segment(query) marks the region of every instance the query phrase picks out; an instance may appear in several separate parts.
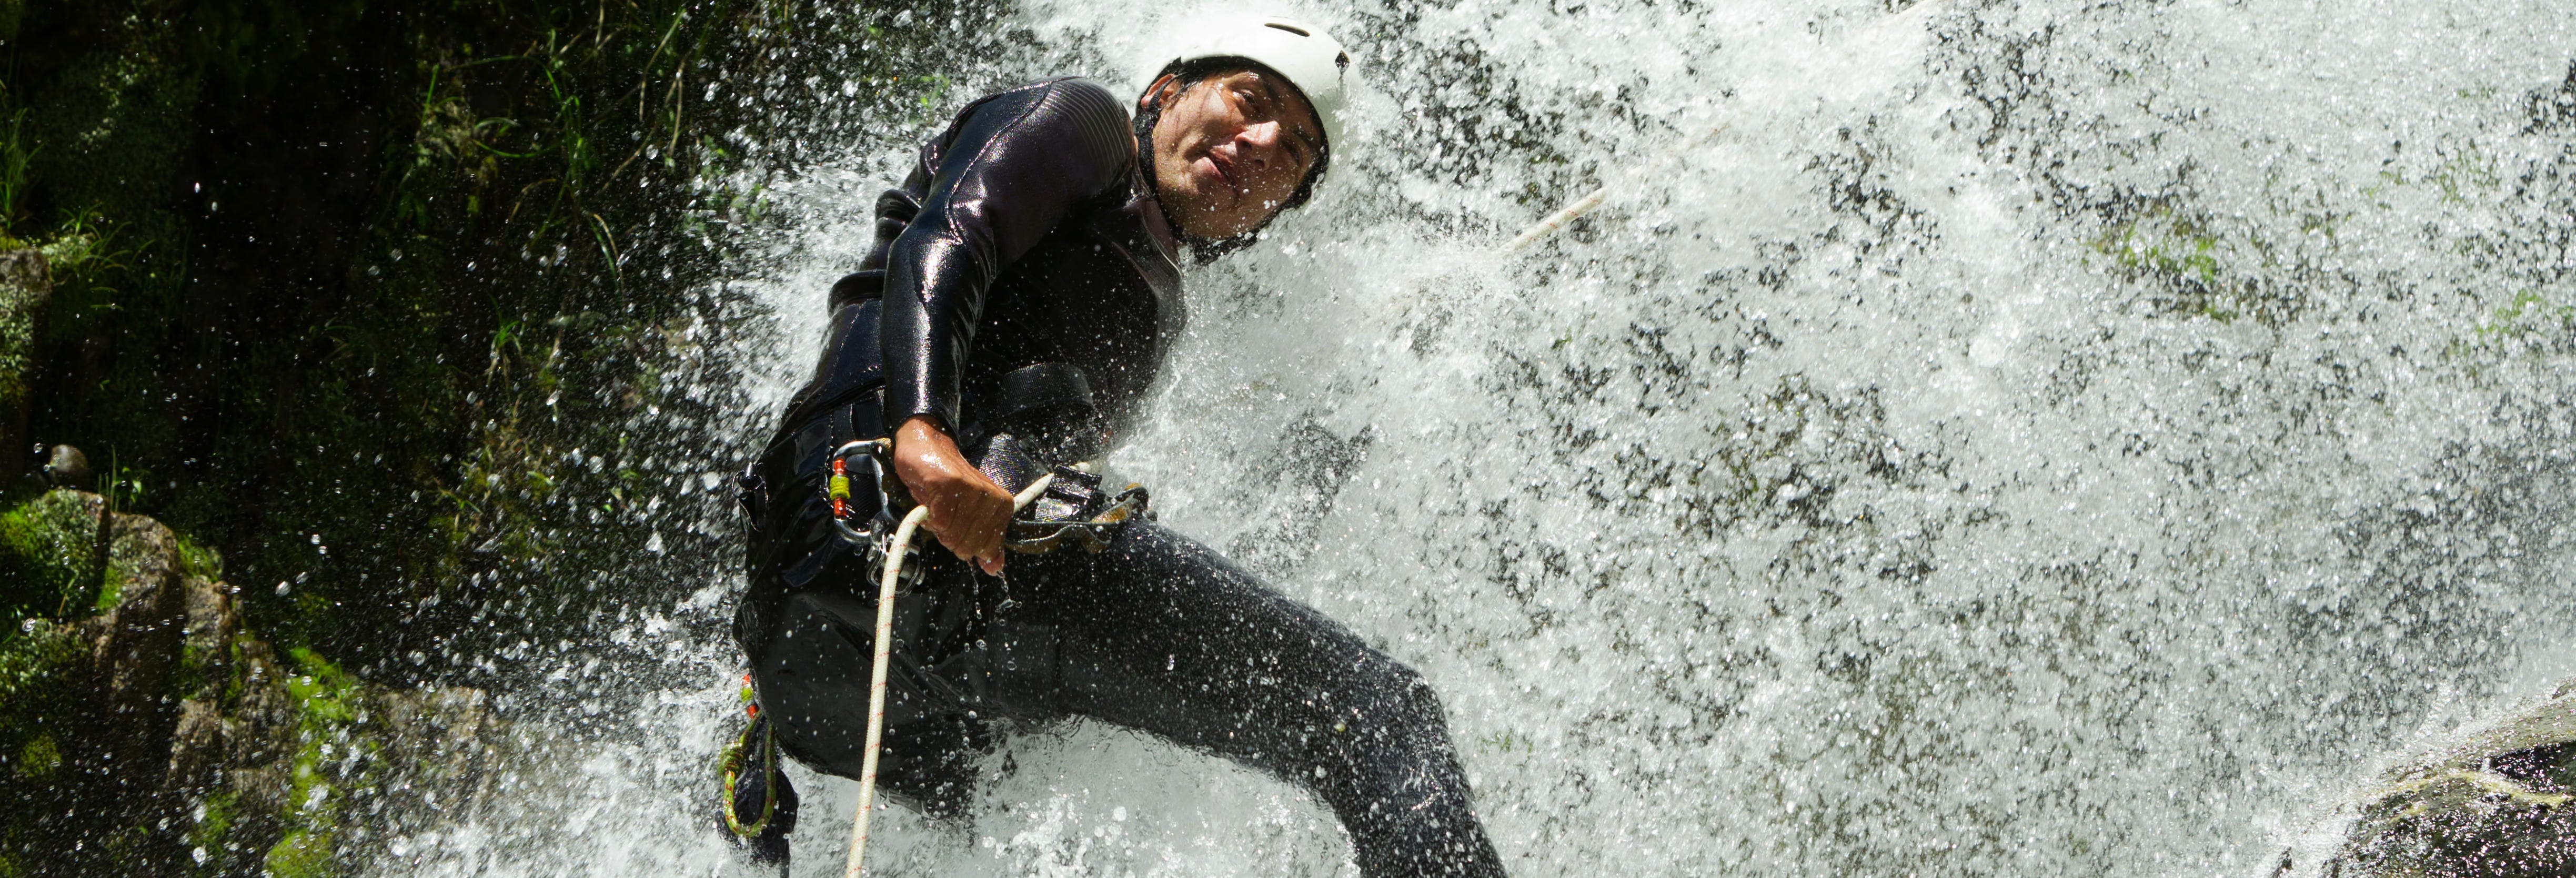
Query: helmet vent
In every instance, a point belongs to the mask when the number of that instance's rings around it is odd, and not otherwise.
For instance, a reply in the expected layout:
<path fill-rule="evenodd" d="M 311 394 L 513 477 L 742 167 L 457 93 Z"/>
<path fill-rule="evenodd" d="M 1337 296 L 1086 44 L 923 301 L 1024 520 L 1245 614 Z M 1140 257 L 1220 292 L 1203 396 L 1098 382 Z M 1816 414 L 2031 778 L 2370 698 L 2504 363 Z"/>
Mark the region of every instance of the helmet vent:
<path fill-rule="evenodd" d="M 1288 32 L 1302 37 L 1311 36 L 1310 32 L 1304 29 L 1286 24 L 1273 22 L 1265 24 L 1268 27 Z"/>

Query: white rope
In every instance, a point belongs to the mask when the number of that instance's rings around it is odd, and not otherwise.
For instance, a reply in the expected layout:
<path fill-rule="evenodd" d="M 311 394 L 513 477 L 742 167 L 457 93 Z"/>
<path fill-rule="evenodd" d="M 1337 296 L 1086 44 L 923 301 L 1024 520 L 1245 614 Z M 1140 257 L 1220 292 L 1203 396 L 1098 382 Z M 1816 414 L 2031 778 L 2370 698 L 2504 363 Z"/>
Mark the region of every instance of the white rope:
<path fill-rule="evenodd" d="M 863 871 L 863 860 L 874 803 L 879 747 L 882 737 L 896 588 L 912 536 L 929 515 L 928 506 L 917 506 L 902 519 L 887 549 L 887 560 L 880 583 L 870 695 L 869 722 L 865 736 L 860 797 L 853 824 L 852 837 L 844 878 L 859 878 Z M 1054 473 L 1043 475 L 1014 498 L 1014 512 L 1024 508 L 1052 485 Z"/>
<path fill-rule="evenodd" d="M 1605 203 L 1614 188 L 1658 170 L 1665 165 L 1714 138 L 1727 129 L 1728 125 L 1720 124 L 1704 131 L 1667 150 L 1645 166 L 1625 175 L 1618 182 L 1603 185 L 1523 230 L 1501 249 L 1504 256 L 1514 255 L 1560 230 L 1565 226 Z"/>

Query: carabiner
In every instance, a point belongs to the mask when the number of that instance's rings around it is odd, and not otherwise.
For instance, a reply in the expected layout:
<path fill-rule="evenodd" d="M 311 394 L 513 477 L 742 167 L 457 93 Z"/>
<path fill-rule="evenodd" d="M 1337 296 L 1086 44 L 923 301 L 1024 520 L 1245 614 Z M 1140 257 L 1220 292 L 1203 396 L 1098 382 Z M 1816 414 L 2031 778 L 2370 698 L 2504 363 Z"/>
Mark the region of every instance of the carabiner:
<path fill-rule="evenodd" d="M 881 438 L 848 442 L 836 448 L 828 459 L 830 473 L 825 486 L 825 493 L 831 504 L 833 526 L 843 539 L 863 550 L 876 549 L 882 527 L 878 525 L 890 513 L 892 501 L 883 487 L 890 468 L 884 459 L 889 443 Z M 876 493 L 876 513 L 863 528 L 853 523 L 849 502 L 852 495 L 852 473 L 847 462 L 854 457 L 862 457 L 869 467 L 868 478 Z"/>

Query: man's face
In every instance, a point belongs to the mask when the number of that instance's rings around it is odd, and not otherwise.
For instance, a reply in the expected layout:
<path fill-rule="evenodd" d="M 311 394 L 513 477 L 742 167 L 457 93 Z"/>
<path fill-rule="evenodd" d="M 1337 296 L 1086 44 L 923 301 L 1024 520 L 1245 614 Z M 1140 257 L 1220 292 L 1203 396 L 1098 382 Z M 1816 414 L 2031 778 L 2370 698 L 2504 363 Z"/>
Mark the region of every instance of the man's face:
<path fill-rule="evenodd" d="M 1162 112 L 1152 132 L 1152 171 L 1167 212 L 1185 233 L 1208 240 L 1232 237 L 1259 227 L 1296 191 L 1322 150 L 1321 128 L 1310 105 L 1287 81 L 1259 71 L 1242 70 L 1212 75 L 1182 91 L 1170 75 L 1155 82 L 1143 99 L 1162 98 Z"/>

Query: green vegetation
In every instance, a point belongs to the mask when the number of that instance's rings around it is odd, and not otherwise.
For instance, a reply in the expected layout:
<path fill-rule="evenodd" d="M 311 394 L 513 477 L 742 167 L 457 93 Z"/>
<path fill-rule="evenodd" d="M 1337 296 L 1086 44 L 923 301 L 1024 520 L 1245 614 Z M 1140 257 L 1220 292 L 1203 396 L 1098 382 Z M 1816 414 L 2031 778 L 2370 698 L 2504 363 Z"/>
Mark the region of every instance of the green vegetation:
<path fill-rule="evenodd" d="M 264 863 L 270 874 L 282 878 L 321 878 L 342 873 L 334 857 L 347 788 L 365 785 L 376 746 L 357 726 L 361 716 L 359 684 L 334 664 L 301 647 L 290 652 L 302 674 L 288 679 L 285 686 L 295 706 L 299 748 L 292 757 L 285 816 L 286 836 L 268 851 Z"/>
<path fill-rule="evenodd" d="M 57 832 L 51 824 L 82 803 L 72 779 L 71 751 L 88 731 L 78 710 L 87 692 L 85 644 L 67 626 L 48 624 L 25 625 L 13 622 L 0 635 L 0 714 L 12 718 L 0 726 L 0 794 L 13 804 L 10 817 L 0 821 L 0 849 L 8 852 L 12 860 L 0 863 L 0 875 L 21 875 L 30 861 L 53 857 L 59 849 L 48 843 Z"/>
<path fill-rule="evenodd" d="M 2152 284 L 2159 312 L 2198 316 L 2225 323 L 2250 313 L 2268 321 L 2285 317 L 2296 303 L 2267 297 L 2253 281 L 2228 274 L 2220 260 L 2227 249 L 2225 241 L 2207 222 L 2164 208 L 2154 208 L 2112 226 L 2087 245 L 2095 252 L 2109 258 L 2119 273 L 2127 279 Z"/>
<path fill-rule="evenodd" d="M 71 492 L 55 491 L 0 515 L 0 617 L 10 625 L 31 617 L 59 618 L 94 607 L 100 578 L 96 557 L 99 523 L 95 506 L 84 504 Z"/>
<path fill-rule="evenodd" d="M 2475 333 L 2480 342 L 2526 336 L 2535 330 L 2558 329 L 2576 324 L 2576 305 L 2552 304 L 2536 290 L 2526 289 L 2516 293 L 2508 303 L 2495 309 L 2488 320 L 2480 324 Z"/>
<path fill-rule="evenodd" d="M 813 160 L 779 130 L 943 114 L 953 83 L 917 74 L 922 54 L 960 50 L 950 24 L 992 13 L 960 5 L 747 0 L 222 0 L 0 0 L 0 250 L 42 254 L 50 290 L 0 288 L 0 420 L 24 399 L 29 439 L 85 449 L 110 508 L 168 523 L 184 577 L 235 582 L 231 638 L 187 633 L 180 655 L 152 669 L 146 702 L 218 709 L 225 721 L 293 715 L 278 747 L 175 807 L 154 790 L 90 784 L 103 744 L 86 706 L 98 681 L 79 626 L 123 597 L 123 577 L 101 567 L 97 505 L 0 473 L 0 761 L 0 794 L 24 805 L 0 822 L 0 875 L 130 871 L 202 848 L 195 874 L 329 875 L 366 859 L 350 806 L 356 789 L 384 780 L 368 708 L 414 681 L 507 685 L 511 671 L 469 665 L 531 632 L 574 633 L 608 571 L 643 558 L 645 512 L 675 496 L 668 477 L 731 468 L 749 440 L 714 401 L 686 394 L 727 319 L 702 291 L 736 259 L 737 230 L 762 221 L 777 164 Z M 291 656 L 292 676 L 278 680 L 267 642 Z"/>

